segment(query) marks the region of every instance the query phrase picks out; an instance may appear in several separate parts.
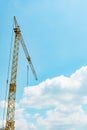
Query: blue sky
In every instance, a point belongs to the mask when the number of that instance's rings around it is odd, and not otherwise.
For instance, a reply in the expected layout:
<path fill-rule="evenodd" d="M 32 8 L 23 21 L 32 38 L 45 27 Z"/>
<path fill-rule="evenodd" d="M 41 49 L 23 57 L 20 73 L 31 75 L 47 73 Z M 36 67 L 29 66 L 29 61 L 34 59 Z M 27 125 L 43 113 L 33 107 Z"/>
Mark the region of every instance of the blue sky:
<path fill-rule="evenodd" d="M 0 0 L 0 33 L 1 37 L 0 52 L 0 78 L 1 86 L 0 84 L 1 89 L 0 94 L 0 110 L 2 114 L 3 108 L 3 104 L 5 92 L 7 75 L 8 64 L 10 47 L 12 31 L 13 27 L 13 18 L 15 15 L 21 28 L 25 43 L 28 49 L 38 77 L 38 81 L 35 81 L 31 71 L 29 71 L 29 88 L 27 85 L 27 62 L 22 48 L 20 44 L 19 62 L 17 80 L 17 107 L 16 112 L 17 110 L 16 121 L 16 130 L 18 130 L 22 128 L 26 130 L 30 129 L 31 130 L 59 130 L 57 129 L 64 130 L 87 130 L 87 85 L 86 81 L 87 81 L 87 49 L 87 0 L 60 0 L 62 1 L 56 0 L 40 0 L 34 1 L 28 0 L 24 1 L 18 0 L 12 1 L 14 0 L 5 1 L 7 0 Z M 1 113 L 0 119 L 2 119 L 2 115 Z M 10 76 L 9 79 L 10 82 Z M 22 122 L 22 124 L 19 123 Z"/>

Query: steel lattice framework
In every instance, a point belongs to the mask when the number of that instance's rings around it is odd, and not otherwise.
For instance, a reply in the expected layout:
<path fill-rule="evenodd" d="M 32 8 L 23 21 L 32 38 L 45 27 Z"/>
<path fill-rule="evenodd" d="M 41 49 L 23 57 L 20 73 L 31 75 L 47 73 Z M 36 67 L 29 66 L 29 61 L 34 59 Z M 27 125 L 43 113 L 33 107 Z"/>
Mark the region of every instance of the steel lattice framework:
<path fill-rule="evenodd" d="M 30 57 L 28 51 L 24 42 L 23 37 L 21 33 L 20 26 L 19 28 L 15 15 L 14 17 L 15 26 L 14 30 L 15 34 L 14 45 L 13 56 L 12 63 L 11 78 L 9 88 L 8 99 L 7 114 L 6 119 L 6 123 L 5 130 L 15 130 L 15 118 L 14 120 L 15 116 L 15 111 L 16 95 L 16 81 L 17 75 L 18 63 L 19 47 L 20 43 L 21 43 L 25 54 L 27 59 L 29 63 L 33 74 L 36 80 L 37 80 L 36 72 L 35 71 Z"/>

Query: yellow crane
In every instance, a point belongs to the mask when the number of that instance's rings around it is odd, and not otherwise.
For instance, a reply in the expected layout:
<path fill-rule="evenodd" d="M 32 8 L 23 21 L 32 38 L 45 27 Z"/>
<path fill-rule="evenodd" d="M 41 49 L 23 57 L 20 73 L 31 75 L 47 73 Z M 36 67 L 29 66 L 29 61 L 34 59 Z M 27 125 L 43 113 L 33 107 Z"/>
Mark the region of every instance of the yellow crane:
<path fill-rule="evenodd" d="M 14 44 L 13 56 L 12 63 L 11 78 L 9 87 L 8 100 L 7 112 L 6 119 L 6 123 L 5 130 L 15 130 L 15 111 L 16 95 L 16 80 L 17 76 L 18 62 L 19 48 L 20 42 L 22 46 L 28 62 L 29 62 L 30 67 L 34 76 L 35 80 L 37 80 L 37 76 L 33 65 L 31 59 L 30 55 L 29 54 L 23 39 L 23 37 L 21 33 L 21 30 L 18 24 L 15 16 L 14 15 L 14 20 L 15 26 L 14 31 L 15 35 Z"/>

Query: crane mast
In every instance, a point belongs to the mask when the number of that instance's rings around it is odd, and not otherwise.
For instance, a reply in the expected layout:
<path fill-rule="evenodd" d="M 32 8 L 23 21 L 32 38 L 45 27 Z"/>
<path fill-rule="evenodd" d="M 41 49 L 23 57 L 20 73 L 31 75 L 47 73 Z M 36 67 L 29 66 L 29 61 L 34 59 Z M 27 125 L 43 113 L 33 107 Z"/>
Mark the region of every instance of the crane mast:
<path fill-rule="evenodd" d="M 19 27 L 15 16 L 14 15 L 14 20 L 15 26 L 14 31 L 15 35 L 14 44 L 13 57 L 12 62 L 11 77 L 9 88 L 8 99 L 7 113 L 6 118 L 6 123 L 5 130 L 15 130 L 15 111 L 16 95 L 16 82 L 17 74 L 18 64 L 19 48 L 20 43 L 21 43 L 25 54 L 27 59 L 29 63 L 33 74 L 35 79 L 37 80 L 37 76 L 35 71 L 30 57 L 28 51 L 24 42 L 23 37 L 21 33 L 20 27 Z"/>

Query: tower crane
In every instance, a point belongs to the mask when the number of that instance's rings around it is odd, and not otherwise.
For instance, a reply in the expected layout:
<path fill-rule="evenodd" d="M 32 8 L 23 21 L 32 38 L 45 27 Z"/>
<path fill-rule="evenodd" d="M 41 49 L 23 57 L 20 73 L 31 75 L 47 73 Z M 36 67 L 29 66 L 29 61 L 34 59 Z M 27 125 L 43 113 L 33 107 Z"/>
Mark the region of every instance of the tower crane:
<path fill-rule="evenodd" d="M 6 121 L 5 130 L 15 130 L 15 111 L 16 95 L 16 82 L 17 76 L 18 62 L 19 48 L 20 42 L 21 44 L 23 49 L 27 60 L 29 64 L 32 71 L 33 75 L 35 79 L 36 80 L 37 80 L 37 76 L 33 65 L 31 59 L 30 55 L 29 54 L 24 41 L 23 38 L 21 31 L 21 30 L 18 24 L 15 15 L 14 18 L 14 22 L 15 26 L 14 31 L 15 34 L 14 45 L 13 53 L 12 62 L 11 77 L 10 82 L 8 96 L 8 101 L 7 110 Z"/>

